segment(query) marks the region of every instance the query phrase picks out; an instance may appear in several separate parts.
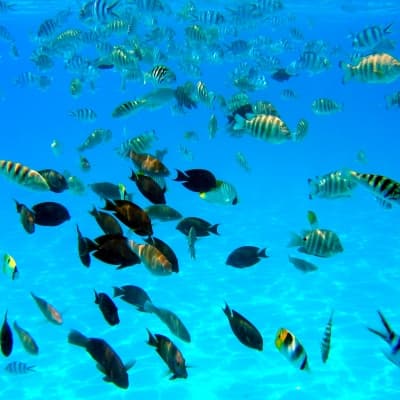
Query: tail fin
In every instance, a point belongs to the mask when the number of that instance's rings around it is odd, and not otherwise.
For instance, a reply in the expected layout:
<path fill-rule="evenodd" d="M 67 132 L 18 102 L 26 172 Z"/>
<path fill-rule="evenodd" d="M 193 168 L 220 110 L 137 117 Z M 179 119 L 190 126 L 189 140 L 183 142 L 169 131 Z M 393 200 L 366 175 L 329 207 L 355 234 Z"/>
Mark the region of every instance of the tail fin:
<path fill-rule="evenodd" d="M 295 247 L 302 246 L 304 243 L 303 238 L 299 235 L 295 233 L 291 233 L 291 237 L 289 242 L 287 246 L 288 247 Z"/>
<path fill-rule="evenodd" d="M 71 344 L 82 347 L 86 348 L 87 344 L 89 340 L 88 338 L 78 331 L 76 330 L 71 330 L 68 336 L 68 342 Z"/>
<path fill-rule="evenodd" d="M 246 119 L 240 115 L 239 114 L 235 114 L 234 118 L 235 122 L 234 127 L 233 125 L 233 130 L 241 130 L 245 129 L 246 121 Z"/>
<path fill-rule="evenodd" d="M 158 343 L 157 338 L 149 331 L 150 330 L 146 328 L 147 331 L 149 336 L 148 339 L 147 344 L 151 345 L 152 346 L 157 347 Z"/>
<path fill-rule="evenodd" d="M 174 180 L 175 181 L 181 182 L 186 181 L 187 181 L 188 177 L 185 173 L 177 169 L 176 168 L 177 176 Z"/>
<path fill-rule="evenodd" d="M 208 227 L 208 231 L 216 235 L 219 235 L 219 232 L 217 231 L 218 227 L 220 224 L 216 224 L 212 225 L 209 229 Z"/>
<path fill-rule="evenodd" d="M 384 340 L 389 344 L 391 344 L 396 335 L 385 318 L 382 313 L 379 310 L 377 311 L 382 323 L 384 326 L 386 331 L 384 332 L 379 331 L 372 328 L 367 327 L 368 330 L 373 333 L 380 337 Z"/>
<path fill-rule="evenodd" d="M 344 84 L 348 82 L 348 81 L 352 79 L 353 75 L 352 65 L 350 64 L 348 64 L 342 61 L 339 62 L 339 67 L 344 71 L 344 75 L 342 79 L 342 84 Z"/>
<path fill-rule="evenodd" d="M 384 35 L 385 34 L 389 34 L 392 33 L 391 26 L 392 28 L 393 23 L 390 23 L 390 24 L 386 26 L 383 30 Z"/>
<path fill-rule="evenodd" d="M 269 257 L 266 253 L 266 248 L 262 249 L 257 253 L 258 258 L 259 257 L 267 258 Z"/>
<path fill-rule="evenodd" d="M 113 292 L 113 297 L 119 297 L 124 295 L 125 293 L 121 288 L 117 287 L 113 287 L 114 293 Z"/>

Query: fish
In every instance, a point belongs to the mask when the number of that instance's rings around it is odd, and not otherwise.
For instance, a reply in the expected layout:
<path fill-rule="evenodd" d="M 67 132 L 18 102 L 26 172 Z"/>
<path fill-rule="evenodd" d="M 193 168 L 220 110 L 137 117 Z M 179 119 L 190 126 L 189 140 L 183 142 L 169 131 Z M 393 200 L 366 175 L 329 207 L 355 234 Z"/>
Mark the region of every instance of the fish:
<path fill-rule="evenodd" d="M 369 26 L 365 28 L 353 36 L 352 44 L 354 48 L 365 49 L 371 49 L 380 44 L 384 40 L 385 36 L 391 33 L 392 22 L 388 26 L 382 27 L 377 25 Z"/>
<path fill-rule="evenodd" d="M 163 335 L 159 334 L 152 334 L 147 328 L 148 335 L 148 339 L 147 343 L 151 346 L 155 347 L 157 352 L 159 355 L 167 365 L 172 373 L 170 380 L 173 380 L 178 378 L 182 378 L 186 379 L 188 376 L 186 362 L 181 352 L 175 344 L 167 337 Z"/>
<path fill-rule="evenodd" d="M 13 336 L 12 331 L 8 323 L 7 318 L 7 314 L 8 312 L 6 310 L 3 323 L 1 327 L 0 334 L 0 339 L 1 351 L 4 356 L 7 357 L 12 353 L 13 347 Z"/>
<path fill-rule="evenodd" d="M 316 197 L 326 199 L 333 199 L 345 197 L 350 197 L 354 189 L 358 183 L 347 174 L 340 170 L 338 171 L 331 172 L 321 176 L 317 176 L 313 179 L 309 178 L 308 183 L 310 188 L 309 199 L 312 199 Z"/>
<path fill-rule="evenodd" d="M 128 239 L 124 236 L 116 234 L 108 234 L 97 237 L 94 240 L 97 245 L 96 249 L 93 253 L 93 256 L 102 261 L 108 264 L 117 265 L 117 269 L 121 269 L 138 264 L 141 262 L 140 258 L 133 252 L 128 243 Z"/>
<path fill-rule="evenodd" d="M 315 212 L 311 210 L 308 210 L 307 213 L 307 219 L 310 224 L 311 227 L 313 228 L 317 228 L 319 223 L 318 222 L 318 218 Z"/>
<path fill-rule="evenodd" d="M 25 205 L 15 200 L 17 213 L 18 212 L 20 215 L 20 220 L 22 225 L 26 232 L 30 234 L 34 233 L 35 229 L 35 213 Z"/>
<path fill-rule="evenodd" d="M 303 272 L 307 273 L 308 272 L 316 271 L 318 268 L 316 265 L 306 260 L 290 256 L 288 256 L 288 259 L 290 263 L 294 265 L 294 267 L 295 267 Z"/>
<path fill-rule="evenodd" d="M 62 204 L 55 202 L 42 202 L 32 206 L 32 210 L 34 213 L 34 223 L 38 225 L 45 226 L 57 226 L 71 219 L 69 212 Z"/>
<path fill-rule="evenodd" d="M 131 150 L 128 155 L 128 156 L 139 170 L 144 173 L 147 173 L 152 176 L 162 176 L 166 177 L 170 173 L 167 167 L 157 158 L 148 154 L 143 154 L 137 153 Z"/>
<path fill-rule="evenodd" d="M 392 204 L 400 204 L 400 182 L 382 175 L 367 173 L 361 173 L 353 170 L 349 170 L 344 173 L 353 181 L 368 189 L 378 198 L 385 202 L 388 202 Z"/>
<path fill-rule="evenodd" d="M 9 161 L 5 160 L 0 160 L 0 173 L 2 174 L 11 180 L 23 186 L 34 190 L 43 191 L 49 191 L 50 187 L 44 177 L 37 171 L 33 169 L 18 162 Z"/>
<path fill-rule="evenodd" d="M 191 258 L 194 259 L 196 258 L 196 253 L 195 244 L 197 240 L 196 230 L 194 226 L 191 226 L 188 233 L 187 237 L 188 243 L 189 253 Z"/>
<path fill-rule="evenodd" d="M 385 329 L 384 331 L 380 331 L 369 327 L 367 327 L 368 330 L 378 336 L 386 342 L 391 350 L 383 350 L 383 354 L 393 363 L 400 368 L 400 336 L 393 330 L 384 316 L 381 311 L 378 310 L 377 312 L 383 325 Z"/>
<path fill-rule="evenodd" d="M 36 342 L 30 333 L 25 330 L 14 321 L 13 326 L 13 327 L 17 334 L 24 348 L 29 354 L 36 355 L 39 353 L 39 348 Z"/>
<path fill-rule="evenodd" d="M 113 183 L 109 182 L 97 182 L 88 185 L 93 192 L 97 194 L 100 198 L 104 199 L 117 200 L 121 200 L 121 198 L 119 186 Z M 127 194 L 128 198 L 122 200 L 131 200 L 131 194 Z"/>
<path fill-rule="evenodd" d="M 253 266 L 261 260 L 261 258 L 268 258 L 266 252 L 266 248 L 261 249 L 261 248 L 254 246 L 242 246 L 237 248 L 228 255 L 226 262 L 226 264 L 236 268 L 244 268 Z"/>
<path fill-rule="evenodd" d="M 105 201 L 105 206 L 102 210 L 113 211 L 117 219 L 134 231 L 137 235 L 144 236 L 153 236 L 153 230 L 151 221 L 146 212 L 140 207 L 134 203 L 127 200 L 116 200 L 112 201 L 107 199 Z"/>
<path fill-rule="evenodd" d="M 285 328 L 280 328 L 277 332 L 275 340 L 275 345 L 281 354 L 282 354 L 290 361 L 292 365 L 301 370 L 309 371 L 308 357 L 306 352 L 303 346 L 300 342 L 295 335 Z"/>
<path fill-rule="evenodd" d="M 145 307 L 146 302 L 152 302 L 149 296 L 145 290 L 137 286 L 133 285 L 125 285 L 121 287 L 113 287 L 114 291 L 113 297 L 118 297 L 130 304 L 136 307 L 137 310 L 141 312 L 146 312 Z"/>
<path fill-rule="evenodd" d="M 179 270 L 179 262 L 177 257 L 175 253 L 171 247 L 166 243 L 160 239 L 156 237 L 152 236 L 152 237 L 147 238 L 146 237 L 145 242 L 152 245 L 158 249 L 168 260 L 171 263 L 173 272 L 178 272 Z"/>
<path fill-rule="evenodd" d="M 90 171 L 91 167 L 91 165 L 88 159 L 85 157 L 81 155 L 80 154 L 79 163 L 80 167 L 82 171 L 86 171 L 84 172 Z"/>
<path fill-rule="evenodd" d="M 184 187 L 191 191 L 196 192 L 206 192 L 217 187 L 217 181 L 213 173 L 207 170 L 203 169 L 190 169 L 183 172 L 177 169 L 177 175 L 174 181 L 181 182 Z"/>
<path fill-rule="evenodd" d="M 238 196 L 235 187 L 231 184 L 225 181 L 217 180 L 216 183 L 216 187 L 207 191 L 199 193 L 199 197 L 204 200 L 211 203 L 215 203 L 225 205 L 234 205 L 238 204 Z"/>
<path fill-rule="evenodd" d="M 12 374 L 25 374 L 31 372 L 35 372 L 34 367 L 35 369 L 35 366 L 26 364 L 26 363 L 14 361 L 12 362 L 7 364 L 5 368 L 6 371 Z"/>
<path fill-rule="evenodd" d="M 110 0 L 93 0 L 84 4 L 79 14 L 80 19 L 85 20 L 89 20 L 103 24 L 108 22 L 111 18 L 119 18 L 119 15 L 115 11 L 115 7 L 119 6 L 120 0 L 117 0 L 111 3 Z"/>
<path fill-rule="evenodd" d="M 120 320 L 119 321 L 118 309 L 115 304 L 109 296 L 105 293 L 98 293 L 94 290 L 95 298 L 95 304 L 98 304 L 99 308 L 102 313 L 105 320 L 112 326 L 119 324 Z"/>
<path fill-rule="evenodd" d="M 257 328 L 249 321 L 246 318 L 236 311 L 231 309 L 226 303 L 224 308 L 222 309 L 224 313 L 227 317 L 232 331 L 241 343 L 248 347 L 261 351 L 263 350 L 263 339 L 261 334 Z"/>
<path fill-rule="evenodd" d="M 154 204 L 166 204 L 165 194 L 166 188 L 162 188 L 152 177 L 141 173 L 136 173 L 132 171 L 130 179 L 134 182 L 141 193 L 144 197 Z"/>
<path fill-rule="evenodd" d="M 70 83 L 70 88 L 69 86 L 70 92 L 70 94 L 74 97 L 78 97 L 82 92 L 83 88 L 83 84 L 81 79 L 79 78 L 73 78 Z"/>
<path fill-rule="evenodd" d="M 205 220 L 197 217 L 185 217 L 177 224 L 176 229 L 183 233 L 183 234 L 187 236 L 192 225 L 196 230 L 197 237 L 209 236 L 211 232 L 215 235 L 219 235 L 218 228 L 219 224 L 211 224 Z"/>
<path fill-rule="evenodd" d="M 284 82 L 290 79 L 295 75 L 288 73 L 286 69 L 284 68 L 278 68 L 271 76 L 271 78 L 279 82 Z"/>
<path fill-rule="evenodd" d="M 173 270 L 173 266 L 172 264 L 163 253 L 154 246 L 150 244 L 137 244 L 132 240 L 128 240 L 128 245 L 131 250 L 139 257 L 142 262 L 151 273 L 155 275 L 164 276 L 169 275 L 173 272 L 179 272 Z"/>
<path fill-rule="evenodd" d="M 251 173 L 251 169 L 245 155 L 241 152 L 240 151 L 235 154 L 235 158 L 239 166 L 245 171 L 249 173 L 250 171 Z"/>
<path fill-rule="evenodd" d="M 150 130 L 144 132 L 141 134 L 130 139 L 125 140 L 121 144 L 116 150 L 117 154 L 118 154 L 126 158 L 131 150 L 137 153 L 143 153 L 147 151 L 153 144 L 159 138 L 154 130 Z"/>
<path fill-rule="evenodd" d="M 108 129 L 104 129 L 100 128 L 94 130 L 77 149 L 79 152 L 94 148 L 95 147 L 103 142 L 107 142 L 107 141 L 111 140 L 112 135 L 112 131 Z"/>
<path fill-rule="evenodd" d="M 148 214 L 151 219 L 151 220 L 168 221 L 178 220 L 182 218 L 182 214 L 181 213 L 170 206 L 166 204 L 154 204 L 144 208 L 144 211 Z"/>
<path fill-rule="evenodd" d="M 68 343 L 84 348 L 98 364 L 98 368 L 105 376 L 103 381 L 110 382 L 123 389 L 127 389 L 129 386 L 129 378 L 127 371 L 134 366 L 135 362 L 134 360 L 124 365 L 119 355 L 115 351 L 105 340 L 98 338 L 89 338 L 76 330 L 71 330 L 68 336 Z"/>
<path fill-rule="evenodd" d="M 292 234 L 292 238 L 288 245 L 290 247 L 299 246 L 298 251 L 319 257 L 330 257 L 336 254 L 343 252 L 343 247 L 337 234 L 329 229 L 316 229 L 303 231 L 300 235 L 296 234 Z"/>
<path fill-rule="evenodd" d="M 328 321 L 325 328 L 320 347 L 321 349 L 321 358 L 324 364 L 328 359 L 329 355 L 331 346 L 331 337 L 333 321 L 333 311 L 332 311 Z"/>
<path fill-rule="evenodd" d="M 83 236 L 78 226 L 79 225 L 76 225 L 78 237 L 78 251 L 80 259 L 82 263 L 85 267 L 89 267 L 91 263 L 90 252 L 91 252 L 97 249 L 97 245 L 92 240 L 88 238 Z"/>
<path fill-rule="evenodd" d="M 318 115 L 330 115 L 339 112 L 343 111 L 343 104 L 338 103 L 335 101 L 329 98 L 319 98 L 315 100 L 312 103 L 311 107 L 313 112 Z"/>
<path fill-rule="evenodd" d="M 208 125 L 209 138 L 212 139 L 214 139 L 218 130 L 218 121 L 215 114 L 212 114 L 210 117 Z"/>
<path fill-rule="evenodd" d="M 96 120 L 97 119 L 97 115 L 95 111 L 93 109 L 89 108 L 80 108 L 70 111 L 68 114 L 68 116 L 80 121 L 92 122 Z"/>
<path fill-rule="evenodd" d="M 3 265 L 2 269 L 4 274 L 10 274 L 11 278 L 11 280 L 13 280 L 17 279 L 19 275 L 19 271 L 17 267 L 17 264 L 14 258 L 14 257 L 9 254 L 5 253 L 3 257 Z"/>
<path fill-rule="evenodd" d="M 400 108 L 400 91 L 398 91 L 390 95 L 385 96 L 385 99 L 386 109 L 390 109 L 396 107 L 396 108 Z"/>
<path fill-rule="evenodd" d="M 356 65 L 349 64 L 342 61 L 339 63 L 339 67 L 343 70 L 344 74 L 342 81 L 343 85 L 353 79 L 363 83 L 392 83 L 400 77 L 400 60 L 399 60 L 387 53 L 379 53 L 377 54 L 373 54 L 362 57 Z"/>
<path fill-rule="evenodd" d="M 297 124 L 296 129 L 294 136 L 294 140 L 296 141 L 300 141 L 304 139 L 304 138 L 307 134 L 309 129 L 309 125 L 308 121 L 304 119 L 300 119 Z"/>
<path fill-rule="evenodd" d="M 61 325 L 63 323 L 63 319 L 61 313 L 52 305 L 45 300 L 37 296 L 32 292 L 31 293 L 32 297 L 47 320 L 57 325 Z"/>
<path fill-rule="evenodd" d="M 97 210 L 96 207 L 92 207 L 94 208 L 88 213 L 91 215 L 95 218 L 99 226 L 106 235 L 109 234 L 123 235 L 123 231 L 120 225 L 116 219 L 111 215 L 105 212 Z"/>
<path fill-rule="evenodd" d="M 44 178 L 47 183 L 49 187 L 49 190 L 56 193 L 61 193 L 66 190 L 68 189 L 68 183 L 64 175 L 57 171 L 52 169 L 43 169 L 38 171 L 40 175 Z"/>
<path fill-rule="evenodd" d="M 146 106 L 146 100 L 141 98 L 137 98 L 137 99 L 127 101 L 120 104 L 112 111 L 112 116 L 113 118 L 117 118 L 126 117 L 132 114 Z M 137 149 L 130 149 L 133 151 L 137 151 Z"/>
<path fill-rule="evenodd" d="M 144 82 L 145 84 L 150 80 L 158 84 L 170 84 L 176 82 L 176 77 L 175 73 L 166 66 L 164 65 L 155 65 L 149 73 L 145 74 L 145 78 Z"/>
<path fill-rule="evenodd" d="M 254 116 L 249 119 L 246 119 L 237 114 L 235 116 L 235 124 L 233 127 L 234 130 L 243 130 L 249 131 L 252 136 L 274 144 L 279 144 L 293 139 L 291 132 L 285 123 L 278 117 L 273 115 L 259 114 Z"/>
<path fill-rule="evenodd" d="M 182 340 L 186 342 L 190 342 L 191 338 L 190 333 L 181 320 L 177 315 L 168 309 L 162 308 L 155 306 L 152 302 L 147 300 L 144 304 L 143 308 L 145 312 L 152 313 L 156 315 L 169 329 L 171 333 L 178 337 Z"/>

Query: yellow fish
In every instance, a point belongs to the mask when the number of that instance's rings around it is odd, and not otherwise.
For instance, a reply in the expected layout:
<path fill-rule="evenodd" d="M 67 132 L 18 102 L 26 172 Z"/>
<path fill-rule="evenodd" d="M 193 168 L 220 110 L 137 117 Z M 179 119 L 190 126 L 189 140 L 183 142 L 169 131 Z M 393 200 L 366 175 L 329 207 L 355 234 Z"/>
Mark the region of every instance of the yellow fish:
<path fill-rule="evenodd" d="M 8 254 L 4 254 L 3 261 L 3 273 L 9 275 L 7 274 L 11 274 L 11 279 L 14 280 L 18 277 L 19 272 L 17 268 L 17 264 L 15 260 L 12 256 Z"/>

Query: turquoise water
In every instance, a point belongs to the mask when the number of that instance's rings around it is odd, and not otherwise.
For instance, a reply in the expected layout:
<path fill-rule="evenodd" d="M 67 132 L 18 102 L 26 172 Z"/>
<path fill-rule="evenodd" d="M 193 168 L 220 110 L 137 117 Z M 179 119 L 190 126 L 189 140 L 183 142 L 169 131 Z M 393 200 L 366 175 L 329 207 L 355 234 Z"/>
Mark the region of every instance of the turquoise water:
<path fill-rule="evenodd" d="M 158 138 L 149 152 L 168 148 L 164 161 L 172 173 L 167 179 L 166 201 L 185 216 L 197 216 L 219 225 L 220 235 L 201 238 L 196 242 L 197 259 L 190 259 L 186 237 L 175 229 L 177 222 L 153 222 L 155 235 L 170 244 L 179 258 L 180 272 L 171 276 L 154 276 L 141 264 L 120 271 L 93 258 L 90 268 L 85 268 L 78 258 L 76 223 L 86 237 L 95 238 L 102 233 L 88 210 L 105 205 L 88 187 L 81 196 L 69 190 L 60 194 L 30 190 L 1 176 L 1 252 L 11 254 L 17 261 L 20 277 L 13 282 L 6 274 L 1 276 L 2 313 L 8 310 L 9 324 L 15 320 L 35 337 L 41 352 L 35 357 L 25 352 L 14 331 L 14 347 L 10 358 L 1 357 L 1 368 L 14 360 L 37 366 L 34 373 L 15 375 L 0 371 L 0 394 L 3 399 L 224 399 L 397 399 L 399 395 L 399 369 L 381 353 L 389 347 L 365 327 L 381 328 L 376 310 L 381 310 L 395 331 L 400 332 L 400 318 L 398 313 L 399 251 L 398 206 L 388 210 L 379 206 L 369 191 L 358 187 L 349 198 L 330 200 L 309 198 L 308 178 L 345 168 L 384 175 L 399 181 L 398 156 L 399 108 L 385 109 L 385 97 L 400 90 L 398 81 L 377 85 L 352 81 L 342 86 L 343 73 L 336 65 L 353 54 L 349 35 L 372 25 L 384 26 L 393 23 L 390 39 L 397 43 L 391 54 L 399 59 L 399 8 L 395 2 L 326 1 L 316 10 L 313 2 L 284 1 L 284 9 L 252 24 L 239 26 L 238 37 L 252 43 L 260 34 L 274 42 L 287 38 L 291 47 L 276 54 L 284 66 L 297 59 L 306 41 L 324 40 L 332 67 L 316 75 L 303 71 L 285 83 L 272 80 L 267 70 L 262 70 L 269 84 L 249 93 L 250 101 L 271 100 L 292 131 L 301 117 L 309 121 L 309 131 L 303 142 L 272 144 L 248 136 L 232 137 L 226 125 L 227 110 L 216 103 L 213 110 L 203 103 L 183 114 L 171 109 L 171 103 L 156 110 L 142 110 L 125 118 L 113 119 L 110 112 L 119 104 L 145 94 L 155 87 L 132 81 L 122 92 L 119 71 L 100 69 L 92 90 L 86 84 L 80 97 L 72 97 L 68 88 L 75 75 L 64 68 L 67 53 L 53 54 L 54 67 L 43 73 L 53 80 L 45 91 L 35 85 L 17 86 L 13 83 L 22 71 L 39 72 L 29 58 L 40 45 L 34 38 L 41 22 L 70 7 L 71 14 L 57 32 L 72 28 L 95 29 L 77 19 L 82 2 L 31 3 L 15 1 L 15 10 L 0 14 L 0 22 L 14 38 L 20 57 L 11 56 L 9 43 L 1 39 L 1 104 L 0 159 L 18 162 L 38 170 L 48 168 L 77 175 L 85 184 L 102 181 L 124 183 L 138 205 L 145 207 L 150 205 L 129 179 L 132 162 L 117 155 L 115 149 L 125 140 L 154 128 Z M 169 54 L 168 64 L 177 75 L 177 83 L 204 81 L 210 90 L 228 99 L 239 90 L 232 85 L 231 71 L 242 62 L 254 63 L 259 54 L 225 55 L 220 60 L 210 59 L 203 48 L 200 77 L 191 75 L 181 64 L 190 51 L 184 48 L 184 29 L 193 22 L 176 18 L 185 3 L 169 3 L 170 13 L 157 15 L 159 26 L 173 28 L 179 51 Z M 146 290 L 155 304 L 177 313 L 191 333 L 192 343 L 186 343 L 175 337 L 155 315 L 137 312 L 132 306 L 116 298 L 121 323 L 113 328 L 106 324 L 94 301 L 93 289 L 112 295 L 112 287 L 134 284 Z M 125 361 L 137 360 L 129 372 L 130 386 L 127 392 L 105 381 L 87 352 L 66 342 L 71 329 L 106 340 Z M 205 168 L 235 186 L 240 202 L 234 206 L 208 203 L 173 180 L 176 169 Z M 308 228 L 307 210 L 316 212 L 321 227 L 337 232 L 345 251 L 330 258 L 317 258 L 286 247 L 292 233 Z M 58 201 L 68 208 L 72 219 L 57 227 L 36 227 L 35 234 L 27 235 L 20 223 L 13 199 L 30 206 L 43 201 Z M 188 379 L 168 380 L 167 367 L 152 347 L 148 346 L 146 329 L 169 336 L 181 350 L 188 366 Z M 243 346 L 233 334 L 221 309 L 226 303 L 250 320 L 263 335 L 265 349 L 261 352 Z M 274 344 L 276 331 L 283 326 L 298 336 L 308 355 L 310 372 L 299 371 L 279 353 Z M 229 252 L 242 245 L 266 246 L 269 257 L 248 269 L 235 269 L 224 264 Z M 81 171 L 77 148 L 95 128 L 112 129 L 112 140 L 84 152 L 92 166 L 89 172 Z M 30 291 L 47 300 L 63 314 L 64 322 L 61 327 L 47 322 L 31 297 Z M 329 97 L 344 105 L 341 113 L 323 116 L 312 113 L 311 102 L 319 97 Z M 330 357 L 325 365 L 320 358 L 320 342 L 332 309 L 334 313 Z M 69 111 L 83 107 L 94 108 L 99 118 L 92 124 L 69 118 Z M 306 275 L 288 263 L 288 255 L 306 258 L 320 268 Z M 151 13 L 142 11 L 137 32 L 139 39 L 151 30 Z M 199 10 L 213 9 L 226 13 L 225 2 L 195 2 Z M 206 126 L 213 111 L 220 127 L 212 140 Z M 93 43 L 77 48 L 76 53 L 93 59 L 96 55 Z M 238 150 L 244 154 L 252 170 L 247 173 L 234 159 Z M 297 99 L 283 99 L 280 92 L 288 87 L 298 94 Z M 305 37 L 295 40 L 288 32 L 295 26 Z M 49 146 L 55 138 L 62 145 L 57 156 Z M 230 33 L 220 32 L 220 44 L 234 40 Z M 184 139 L 185 131 L 196 131 L 199 140 Z M 365 164 L 356 159 L 360 149 L 367 155 Z M 139 243 L 142 239 L 124 228 L 126 235 Z M 114 35 L 109 42 L 121 43 L 124 36 Z M 192 160 L 181 152 L 182 145 L 192 153 Z M 164 41 L 152 45 L 166 51 Z M 152 65 L 141 63 L 145 73 Z"/>

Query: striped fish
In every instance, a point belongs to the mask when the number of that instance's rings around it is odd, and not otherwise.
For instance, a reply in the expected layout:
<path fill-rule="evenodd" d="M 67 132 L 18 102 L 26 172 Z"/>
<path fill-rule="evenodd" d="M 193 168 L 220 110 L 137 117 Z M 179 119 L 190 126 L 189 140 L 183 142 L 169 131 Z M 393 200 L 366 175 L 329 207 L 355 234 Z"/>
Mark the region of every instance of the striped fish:
<path fill-rule="evenodd" d="M 233 128 L 235 130 L 240 130 L 245 129 L 249 131 L 253 137 L 260 138 L 268 142 L 276 144 L 282 143 L 286 141 L 292 140 L 292 136 L 288 127 L 280 118 L 272 115 L 261 114 L 254 116 L 250 119 L 246 119 L 237 113 L 235 116 L 235 124 Z"/>
<path fill-rule="evenodd" d="M 174 83 L 176 80 L 176 76 L 174 72 L 170 70 L 167 66 L 161 65 L 155 65 L 149 73 L 145 74 L 145 84 L 149 79 L 159 84 L 165 84 Z"/>
<path fill-rule="evenodd" d="M 331 99 L 327 98 L 319 98 L 315 100 L 312 103 L 311 107 L 313 112 L 318 115 L 329 115 L 343 110 L 343 105 Z"/>
<path fill-rule="evenodd" d="M 112 113 L 112 117 L 114 118 L 118 118 L 127 116 L 133 113 L 146 104 L 145 100 L 138 98 L 140 99 L 131 100 L 123 103 L 117 106 Z"/>
<path fill-rule="evenodd" d="M 97 116 L 96 112 L 92 109 L 88 108 L 80 108 L 69 112 L 68 115 L 80 121 L 89 121 L 91 122 L 96 120 Z"/>
<path fill-rule="evenodd" d="M 390 178 L 381 175 L 366 173 L 362 173 L 351 170 L 346 172 L 350 177 L 354 181 L 367 188 L 372 191 L 375 196 L 382 201 L 391 203 L 396 204 L 400 204 L 400 183 Z"/>
<path fill-rule="evenodd" d="M 209 91 L 206 85 L 203 81 L 198 81 L 196 84 L 196 96 L 198 100 L 208 105 L 212 105 L 213 102 L 215 98 L 215 96 L 213 92 Z"/>
<path fill-rule="evenodd" d="M 372 54 L 361 58 L 361 60 L 355 65 L 348 64 L 343 62 L 339 62 L 339 66 L 343 69 L 344 73 L 342 83 L 346 83 L 352 79 L 354 79 L 364 83 L 390 83 L 396 80 L 400 75 L 400 61 L 389 54 L 385 53 L 378 54 Z"/>
<path fill-rule="evenodd" d="M 309 370 L 308 357 L 306 352 L 301 342 L 297 339 L 295 335 L 285 328 L 280 328 L 277 333 L 275 340 L 275 344 L 280 353 L 284 355 L 295 367 L 301 370 Z"/>
<path fill-rule="evenodd" d="M 13 181 L 22 185 L 30 188 L 36 190 L 46 191 L 51 190 L 47 182 L 44 178 L 39 172 L 28 167 L 20 163 L 11 161 L 4 160 L 0 160 L 0 173 L 1 173 Z"/>
<path fill-rule="evenodd" d="M 34 372 L 35 370 L 34 371 L 35 366 L 31 366 L 27 364 L 22 362 L 15 361 L 6 365 L 5 370 L 10 373 L 13 374 L 25 374 L 30 372 Z"/>
<path fill-rule="evenodd" d="M 308 121 L 304 119 L 300 119 L 297 124 L 295 133 L 294 138 L 295 141 L 299 141 L 303 139 L 307 135 L 309 127 L 309 125 Z"/>
<path fill-rule="evenodd" d="M 325 328 L 320 347 L 321 349 L 321 357 L 324 364 L 327 360 L 329 356 L 331 344 L 331 337 L 333 321 L 333 309 L 330 316 L 330 317 Z"/>
<path fill-rule="evenodd" d="M 400 91 L 398 91 L 390 95 L 385 96 L 386 109 L 389 109 L 394 107 L 399 108 L 400 108 Z"/>
<path fill-rule="evenodd" d="M 116 150 L 119 155 L 126 157 L 129 155 L 130 151 L 134 151 L 136 153 L 143 153 L 147 151 L 153 145 L 154 141 L 158 140 L 155 130 L 150 130 L 132 138 L 124 141 Z"/>
<path fill-rule="evenodd" d="M 371 49 L 380 44 L 387 34 L 391 34 L 391 29 L 392 23 L 383 28 L 376 25 L 367 27 L 361 31 L 354 35 L 352 43 L 353 47 L 361 49 Z"/>
<path fill-rule="evenodd" d="M 331 199 L 350 196 L 357 183 L 354 179 L 349 178 L 346 174 L 341 171 L 336 171 L 324 175 L 320 177 L 318 176 L 313 179 L 309 178 L 308 183 L 310 187 L 309 199 L 316 197 L 320 198 Z"/>

